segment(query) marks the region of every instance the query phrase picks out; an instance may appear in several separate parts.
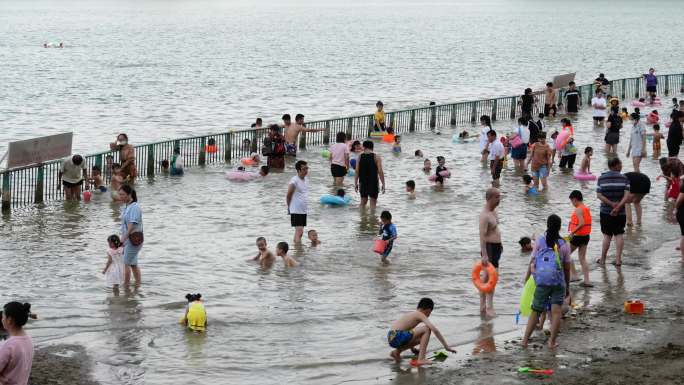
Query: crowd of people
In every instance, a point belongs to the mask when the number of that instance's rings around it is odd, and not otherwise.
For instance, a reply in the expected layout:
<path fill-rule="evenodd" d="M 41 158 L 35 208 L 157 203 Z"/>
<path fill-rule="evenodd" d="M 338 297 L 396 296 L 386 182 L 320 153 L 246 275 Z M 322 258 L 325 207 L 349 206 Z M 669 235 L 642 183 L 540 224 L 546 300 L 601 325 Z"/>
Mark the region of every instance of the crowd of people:
<path fill-rule="evenodd" d="M 666 137 L 659 132 L 659 121 L 647 120 L 654 130 L 647 132 L 641 108 L 657 106 L 657 79 L 652 68 L 644 77 L 649 98 L 630 113 L 625 106 L 620 110 L 619 100 L 609 95 L 610 83 L 602 73 L 596 80 L 594 98 L 590 101 L 595 128 L 604 127 L 608 170 L 597 177 L 596 199 L 600 201 L 599 221 L 603 237 L 600 257 L 596 262 L 602 266 L 606 263 L 609 249 L 615 239 L 615 267 L 621 267 L 625 227 L 641 224 L 641 199 L 650 192 L 650 178 L 640 171 L 641 160 L 646 157 L 647 138 L 652 138 L 654 159 L 658 159 L 667 187 L 664 198 L 674 201 L 673 209 L 680 225 L 682 257 L 684 261 L 684 168 L 678 157 L 683 135 L 684 101 L 675 102 L 668 122 L 667 157 L 660 157 L 660 141 Z M 490 116 L 480 117 L 479 149 L 482 161 L 489 169 L 493 185 L 485 191 L 485 203 L 478 218 L 481 265 L 494 267 L 484 270 L 483 284 L 495 279 L 504 250 L 497 212 L 501 199 L 500 182 L 508 157 L 513 158 L 515 170 L 522 175 L 526 194 L 545 194 L 549 188 L 547 179 L 558 156 L 559 168 L 574 169 L 577 150 L 571 118 L 582 106 L 582 97 L 572 81 L 561 97 L 552 83 L 546 84 L 544 106 L 537 109 L 537 98 L 529 87 L 520 98 L 521 116 L 511 133 L 502 135 L 493 130 Z M 526 278 L 536 282 L 529 323 L 524 333 L 522 346 L 526 347 L 539 322 L 548 312 L 551 323 L 549 348 L 556 348 L 563 309 L 572 302 L 569 282 L 577 280 L 585 289 L 592 288 L 586 254 L 593 223 L 591 210 L 584 204 L 585 197 L 576 189 L 567 196 L 572 209 L 567 237 L 561 236 L 561 218 L 554 214 L 548 216 L 545 233 L 536 237 L 520 239 L 521 249 L 531 253 Z M 82 188 L 104 193 L 109 191 L 113 202 L 123 204 L 119 231 L 107 238 L 108 251 L 102 273 L 113 290 L 132 284 L 131 275 L 137 286 L 142 282 L 138 258 L 144 243 L 143 217 L 134 184 L 137 174 L 135 150 L 122 132 L 109 147 L 118 153 L 118 164 L 110 155 L 102 168 L 95 166 L 87 171 L 83 155 L 73 155 L 63 160 L 59 173 L 66 200 L 81 200 Z M 300 134 L 323 130 L 306 128 L 303 114 L 296 114 L 294 124 L 287 113 L 280 124 L 270 124 L 260 152 L 268 163 L 262 177 L 271 169 L 284 169 L 287 157 L 293 159 L 295 172 L 287 184 L 285 204 L 294 232 L 293 243 L 300 244 L 308 223 L 309 181 L 309 163 L 296 159 Z M 385 193 L 386 183 L 382 157 L 374 151 L 374 140 L 358 141 L 339 131 L 328 153 L 332 185 L 342 187 L 344 176 L 353 176 L 355 190 L 360 196 L 360 207 L 376 208 L 379 195 Z M 22 328 L 32 315 L 29 304 L 10 302 L 3 307 L 2 326 L 10 338 L 0 346 L 0 383 L 26 384 L 30 370 L 34 346 Z M 415 311 L 404 315 L 391 324 L 387 337 L 392 359 L 401 360 L 401 353 L 409 349 L 418 356 L 415 365 L 430 364 L 426 356 L 429 339 L 433 333 L 448 351 L 454 351 L 429 318 L 435 306 L 431 298 L 421 298 Z M 288 269 L 300 264 L 288 254 L 290 247 L 287 242 L 277 242 L 275 253 L 271 252 L 264 236 L 255 240 L 258 252 L 251 260 L 266 268 L 273 266 L 279 257 Z M 398 235 L 390 212 L 381 212 L 375 249 L 386 265 Z M 181 322 L 194 331 L 205 331 L 207 317 L 200 293 L 187 295 L 188 306 Z M 401 141 L 386 118 L 383 102 L 377 102 L 373 126 L 383 140 L 392 143 L 392 152 L 401 152 Z M 617 151 L 622 124 L 631 125 L 626 156 L 631 158 L 633 171 L 623 174 Z M 438 157 L 434 175 L 430 159 L 424 159 L 423 169 L 435 184 L 443 184 L 450 174 L 443 157 Z M 493 284 L 490 290 L 480 292 L 480 311 L 483 317 L 495 317 Z M 180 149 L 175 147 L 171 160 L 162 161 L 162 169 L 167 169 L 170 175 L 182 175 L 184 167 Z M 590 178 L 593 148 L 585 146 L 580 167 L 573 176 Z M 551 133 L 546 118 L 560 114 L 564 105 L 566 115 L 559 129 Z M 416 181 L 405 181 L 408 199 L 415 198 Z M 316 230 L 311 229 L 306 233 L 313 247 L 321 245 Z M 574 266 L 572 255 L 577 249 L 582 277 Z M 250 165 L 259 166 L 262 159 L 253 153 Z M 215 151 L 215 143 L 208 143 L 207 152 Z M 422 150 L 415 150 L 415 157 L 423 158 Z M 260 128 L 263 122 L 259 118 L 253 127 Z M 345 197 L 344 189 L 338 189 L 338 197 Z M 470 134 L 465 130 L 458 138 L 466 138 Z M 539 111 L 538 120 L 533 120 L 535 110 Z"/>

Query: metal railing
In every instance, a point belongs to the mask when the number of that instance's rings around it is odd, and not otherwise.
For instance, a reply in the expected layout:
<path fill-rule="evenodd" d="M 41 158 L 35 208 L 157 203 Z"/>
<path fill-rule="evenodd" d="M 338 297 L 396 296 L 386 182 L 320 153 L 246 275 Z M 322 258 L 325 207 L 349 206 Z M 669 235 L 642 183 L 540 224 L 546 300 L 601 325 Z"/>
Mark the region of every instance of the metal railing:
<path fill-rule="evenodd" d="M 151 178 L 161 171 L 161 161 L 172 157 L 174 147 L 179 147 L 186 167 L 232 162 L 260 150 L 267 130 L 262 129 L 231 130 L 227 132 L 194 137 L 182 138 L 135 146 L 136 165 L 139 178 Z M 402 110 L 386 112 L 386 120 L 394 129 L 396 133 L 407 133 L 432 129 L 451 125 L 475 123 L 481 115 L 488 115 L 494 120 L 513 119 L 521 115 L 518 95 L 437 105 L 433 103 L 429 105 Z M 60 159 L 39 164 L 4 170 L 1 174 L 2 210 L 6 211 L 12 208 L 63 199 L 63 191 L 59 177 Z M 298 148 L 304 149 L 310 146 L 329 145 L 331 136 L 343 130 L 350 138 L 367 138 L 373 129 L 373 114 L 306 122 L 306 127 L 324 130 L 319 132 L 301 133 Z M 612 80 L 607 93 L 622 99 L 639 98 L 645 96 L 645 85 L 641 77 Z M 665 95 L 684 93 L 684 74 L 658 75 L 658 94 Z M 103 171 L 103 175 L 107 178 L 108 163 L 118 162 L 118 152 L 108 151 L 84 156 L 88 170 L 97 164 Z M 578 86 L 584 105 L 589 105 L 594 91 L 593 84 Z M 544 105 L 545 95 L 541 94 L 537 96 L 536 109 Z M 558 93 L 559 99 L 565 90 L 561 89 Z M 211 139 L 214 145 L 207 146 Z"/>

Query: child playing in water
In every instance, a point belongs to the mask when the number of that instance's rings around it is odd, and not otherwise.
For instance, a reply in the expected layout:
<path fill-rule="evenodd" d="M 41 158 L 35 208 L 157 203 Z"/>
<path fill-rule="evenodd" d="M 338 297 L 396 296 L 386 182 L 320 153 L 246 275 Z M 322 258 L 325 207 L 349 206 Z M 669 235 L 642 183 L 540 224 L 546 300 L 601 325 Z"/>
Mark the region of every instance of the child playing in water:
<path fill-rule="evenodd" d="M 469 138 L 469 134 L 470 135 L 468 131 L 464 129 L 463 131 L 458 134 L 458 137 L 462 139 L 466 139 Z"/>
<path fill-rule="evenodd" d="M 113 202 L 119 202 L 120 200 L 118 192 L 121 186 L 124 182 L 124 178 L 123 178 L 120 164 L 116 163 L 112 165 L 112 175 L 110 183 L 110 191 L 111 197 Z"/>
<path fill-rule="evenodd" d="M 415 187 L 415 182 L 414 180 L 410 180 L 406 182 L 406 190 L 409 199 L 414 199 L 416 198 Z"/>
<path fill-rule="evenodd" d="M 401 136 L 397 135 L 394 138 L 394 142 L 392 147 L 392 151 L 395 153 L 401 153 Z"/>
<path fill-rule="evenodd" d="M 550 146 L 546 142 L 546 133 L 541 132 L 537 143 L 534 143 L 531 149 L 531 154 L 528 160 L 525 168 L 531 165 L 531 169 L 534 180 L 534 186 L 539 192 L 539 182 L 541 181 L 544 191 L 546 191 L 548 187 L 547 183 L 547 179 L 552 162 L 552 151 Z"/>
<path fill-rule="evenodd" d="M 307 234 L 309 239 L 311 243 L 311 247 L 315 247 L 321 244 L 321 242 L 318 238 L 318 235 L 316 230 L 310 229 Z M 340 190 L 337 192 L 341 191 L 344 194 L 344 190 Z"/>
<path fill-rule="evenodd" d="M 285 267 L 295 267 L 300 264 L 293 258 L 286 254 L 289 250 L 289 246 L 287 242 L 279 242 L 276 248 L 276 252 L 277 256 L 282 257 Z"/>
<path fill-rule="evenodd" d="M 430 160 L 426 158 L 424 161 L 423 172 L 427 174 L 429 174 L 431 171 L 431 162 Z"/>
<path fill-rule="evenodd" d="M 107 188 L 104 183 L 102 176 L 100 167 L 96 165 L 92 167 L 92 176 L 88 180 L 88 181 L 94 189 L 96 191 L 103 193 L 107 191 Z"/>
<path fill-rule="evenodd" d="M 538 191 L 534 184 L 534 182 L 531 176 L 526 174 L 522 176 L 523 181 L 525 185 L 524 192 L 528 195 L 537 195 Z"/>
<path fill-rule="evenodd" d="M 258 249 L 258 253 L 253 259 L 253 261 L 258 261 L 262 268 L 268 268 L 272 266 L 276 259 L 272 252 L 267 248 L 267 242 L 265 237 L 258 237 L 256 240 L 256 245 Z"/>
<path fill-rule="evenodd" d="M 380 216 L 381 222 L 381 227 L 379 231 L 379 234 L 383 240 L 387 242 L 387 244 L 384 251 L 381 255 L 381 261 L 385 264 L 389 263 L 388 259 L 387 259 L 392 249 L 394 240 L 397 238 L 397 231 L 396 227 L 392 222 L 392 214 L 388 211 L 383 211 Z"/>
<path fill-rule="evenodd" d="M 630 115 L 627 108 L 623 107 L 620 112 L 619 115 L 622 119 L 623 121 L 627 121 L 630 119 Z"/>
<path fill-rule="evenodd" d="M 654 124 L 653 127 L 653 132 L 652 136 L 653 144 L 652 142 L 653 158 L 657 160 L 660 156 L 661 152 L 661 140 L 663 139 L 663 135 L 660 131 L 660 127 L 659 124 Z"/>
<path fill-rule="evenodd" d="M 521 237 L 519 241 L 518 242 L 521 248 L 521 252 L 524 253 L 530 253 L 533 251 L 532 240 L 528 237 Z"/>
<path fill-rule="evenodd" d="M 405 314 L 391 324 L 390 329 L 387 334 L 387 338 L 389 346 L 395 349 L 389 355 L 397 362 L 401 361 L 401 352 L 410 349 L 419 356 L 413 364 L 416 366 L 432 364 L 430 360 L 426 360 L 427 348 L 432 332 L 447 351 L 455 353 L 456 351 L 450 347 L 436 326 L 431 323 L 428 319 L 434 308 L 434 302 L 429 298 L 423 298 L 418 303 L 417 310 L 410 313 Z M 418 350 L 413 349 L 416 345 L 420 345 Z M 422 323 L 423 325 L 417 326 Z"/>
<path fill-rule="evenodd" d="M 107 261 L 102 273 L 105 277 L 107 284 L 112 286 L 113 290 L 118 290 L 119 286 L 123 284 L 124 280 L 124 274 L 125 266 L 123 260 L 123 255 L 124 249 L 119 237 L 116 235 L 110 235 L 107 239 L 109 248 L 107 252 Z"/>
<path fill-rule="evenodd" d="M 551 135 L 551 145 L 552 153 L 551 164 L 554 164 L 555 162 L 556 150 L 555 145 L 555 141 L 557 137 L 559 134 L 559 133 L 556 129 Z"/>
<path fill-rule="evenodd" d="M 421 150 L 417 150 L 414 152 L 414 156 L 417 158 L 423 158 L 423 152 Z"/>
<path fill-rule="evenodd" d="M 590 168 L 591 158 L 593 155 L 593 148 L 589 146 L 584 149 L 584 157 L 581 163 L 580 169 L 580 173 L 585 174 L 590 174 Z"/>
<path fill-rule="evenodd" d="M 376 111 L 374 114 L 374 130 L 377 131 L 386 131 L 385 122 L 385 117 L 384 106 L 382 102 L 378 101 L 376 104 Z"/>
<path fill-rule="evenodd" d="M 195 332 L 202 332 L 206 331 L 207 321 L 206 311 L 202 301 L 200 292 L 195 294 L 187 294 L 185 297 L 188 302 L 184 316 L 180 321 L 180 323 Z"/>
<path fill-rule="evenodd" d="M 435 182 L 441 185 L 445 184 L 444 183 L 444 178 L 449 178 L 449 172 L 447 168 L 445 166 L 445 159 L 442 155 L 437 157 L 438 166 L 436 167 Z"/>

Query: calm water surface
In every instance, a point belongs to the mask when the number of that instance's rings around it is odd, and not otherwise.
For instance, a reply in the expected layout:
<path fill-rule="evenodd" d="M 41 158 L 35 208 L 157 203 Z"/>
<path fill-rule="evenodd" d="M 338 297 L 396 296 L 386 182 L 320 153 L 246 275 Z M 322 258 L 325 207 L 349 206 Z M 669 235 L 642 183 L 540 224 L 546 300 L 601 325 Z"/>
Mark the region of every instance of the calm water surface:
<path fill-rule="evenodd" d="M 80 206 L 60 203 L 15 212 L 0 223 L 0 289 L 4 299 L 21 298 L 33 303 L 42 320 L 31 324 L 30 332 L 39 344 L 82 343 L 95 360 L 94 375 L 105 384 L 167 384 L 172 377 L 177 383 L 338 384 L 347 381 L 362 383 L 415 383 L 412 375 L 388 362 L 385 329 L 400 312 L 411 310 L 421 296 L 431 296 L 438 305 L 433 317 L 451 343 L 461 345 L 459 357 L 496 347 L 506 333 L 522 334 L 513 321 L 527 258 L 517 251 L 517 238 L 541 232 L 547 215 L 557 212 L 566 222 L 572 209 L 566 198 L 570 190 L 580 187 L 596 217 L 598 208 L 593 183 L 583 185 L 555 171 L 548 195 L 534 200 L 523 196 L 520 178 L 510 169 L 504 173 L 500 218 L 505 248 L 496 300 L 499 318 L 483 324 L 477 315 L 478 297 L 470 282 L 470 268 L 479 255 L 477 218 L 490 177 L 478 163 L 477 144 L 451 144 L 451 134 L 459 128 L 443 128 L 443 136 L 421 133 L 404 137 L 404 153 L 395 157 L 384 144 L 377 151 L 385 157 L 389 191 L 380 198 L 380 209 L 391 209 L 400 234 L 389 266 L 382 266 L 370 250 L 379 214 L 359 210 L 356 204 L 334 209 L 317 205 L 318 196 L 333 191 L 328 166 L 314 148 L 300 157 L 311 161 L 310 226 L 318 230 L 324 245 L 314 249 L 307 246 L 292 251 L 302 267 L 285 271 L 280 264 L 265 272 L 245 260 L 255 255 L 254 239 L 263 234 L 271 246 L 292 236 L 284 204 L 285 184 L 294 173 L 292 165 L 262 182 L 236 185 L 223 179 L 224 167 L 192 169 L 183 177 L 141 181 L 138 186 L 147 233 L 141 259 L 144 284 L 139 290 L 115 296 L 99 274 L 105 262 L 106 236 L 117 231 L 121 208 L 100 197 Z M 657 16 L 658 23 L 647 23 L 654 35 L 669 36 L 678 23 L 662 16 L 673 3 L 584 3 L 509 2 L 413 4 L 393 1 L 369 4 L 353 2 L 340 6 L 299 3 L 290 4 L 146 3 L 80 3 L 4 2 L 0 6 L 0 49 L 0 151 L 8 140 L 74 130 L 76 151 L 99 151 L 118 131 L 127 131 L 135 143 L 246 126 L 257 114 L 271 120 L 283 112 L 304 112 L 310 119 L 366 112 L 376 99 L 384 99 L 389 109 L 420 103 L 509 94 L 560 73 L 577 71 L 580 82 L 591 80 L 600 69 L 610 78 L 633 76 L 652 64 L 663 73 L 681 71 L 682 53 L 668 51 L 671 39 L 653 40 L 636 27 Z M 619 290 L 632 290 L 667 275 L 676 254 L 651 257 L 646 252 L 679 235 L 661 198 L 665 184 L 653 182 L 652 194 L 645 197 L 644 227 L 628 232 L 622 285 L 613 267 L 591 271 L 598 286 L 590 292 L 578 292 L 576 301 L 584 305 Z M 210 325 L 205 336 L 190 334 L 177 325 L 187 292 L 201 292 L 206 300 Z M 420 147 L 430 159 L 443 154 L 454 176 L 441 191 L 429 185 L 420 170 L 423 161 L 410 155 Z M 576 124 L 579 149 L 590 143 L 597 149 L 593 170 L 604 170 L 603 130 L 593 130 L 586 110 Z M 408 202 L 403 192 L 406 179 L 417 180 L 418 200 Z M 598 224 L 592 235 L 589 257 L 595 260 L 600 250 Z M 595 22 L 608 11 L 617 12 L 617 24 Z M 67 49 L 41 49 L 43 41 L 63 41 Z M 641 166 L 653 178 L 657 174 L 656 163 L 649 158 Z M 498 121 L 494 128 L 505 131 L 511 123 Z M 346 189 L 353 192 L 353 180 L 346 179 Z"/>

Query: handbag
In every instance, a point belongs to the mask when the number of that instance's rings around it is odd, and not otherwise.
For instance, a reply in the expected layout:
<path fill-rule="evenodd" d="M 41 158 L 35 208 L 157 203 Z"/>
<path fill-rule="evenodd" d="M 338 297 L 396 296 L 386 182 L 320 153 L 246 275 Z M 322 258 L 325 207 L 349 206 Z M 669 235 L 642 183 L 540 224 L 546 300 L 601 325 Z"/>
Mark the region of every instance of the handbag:
<path fill-rule="evenodd" d="M 137 247 L 138 246 L 142 245 L 144 241 L 144 237 L 143 232 L 137 231 L 129 234 L 129 239 L 132 245 Z"/>
<path fill-rule="evenodd" d="M 520 130 L 518 127 L 518 132 L 516 136 L 512 139 L 511 138 L 510 142 L 512 148 L 517 148 L 524 144 L 524 143 L 521 137 Z"/>

